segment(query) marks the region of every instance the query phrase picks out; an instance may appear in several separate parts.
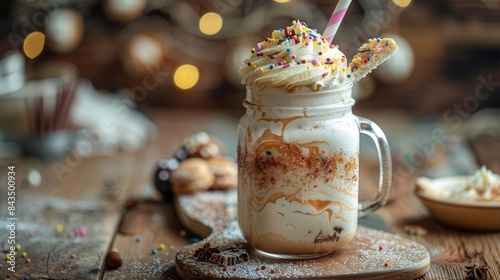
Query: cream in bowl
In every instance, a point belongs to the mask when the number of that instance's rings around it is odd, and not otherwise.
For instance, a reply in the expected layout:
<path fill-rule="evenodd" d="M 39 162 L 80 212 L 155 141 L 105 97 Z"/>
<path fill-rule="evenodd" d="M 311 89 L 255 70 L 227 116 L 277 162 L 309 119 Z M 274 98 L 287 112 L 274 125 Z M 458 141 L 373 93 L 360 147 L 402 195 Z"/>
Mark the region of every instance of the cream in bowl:
<path fill-rule="evenodd" d="M 500 175 L 495 174 L 483 166 L 471 176 L 457 176 L 432 179 L 424 177 L 417 178 L 416 185 L 416 194 L 435 218 L 446 224 L 454 227 L 475 230 L 500 230 Z"/>

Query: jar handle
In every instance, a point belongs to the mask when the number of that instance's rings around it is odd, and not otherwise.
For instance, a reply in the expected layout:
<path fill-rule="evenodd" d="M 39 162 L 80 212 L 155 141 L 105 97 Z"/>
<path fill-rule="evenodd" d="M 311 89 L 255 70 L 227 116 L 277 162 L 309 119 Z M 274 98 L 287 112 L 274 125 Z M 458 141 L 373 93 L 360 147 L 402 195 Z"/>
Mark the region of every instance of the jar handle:
<path fill-rule="evenodd" d="M 379 184 L 376 196 L 358 203 L 358 216 L 361 217 L 375 211 L 384 205 L 387 201 L 389 197 L 391 186 L 392 171 L 390 149 L 385 135 L 378 125 L 368 119 L 360 117 L 357 117 L 360 130 L 361 133 L 369 136 L 374 141 L 378 156 L 380 169 Z"/>

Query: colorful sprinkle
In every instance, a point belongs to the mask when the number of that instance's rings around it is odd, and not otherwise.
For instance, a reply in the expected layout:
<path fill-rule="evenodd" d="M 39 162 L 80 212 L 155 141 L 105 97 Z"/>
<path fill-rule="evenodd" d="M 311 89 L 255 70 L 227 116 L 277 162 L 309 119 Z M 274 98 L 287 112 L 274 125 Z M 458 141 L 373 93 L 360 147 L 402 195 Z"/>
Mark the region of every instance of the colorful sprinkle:
<path fill-rule="evenodd" d="M 377 38 L 376 41 L 379 42 L 381 41 L 381 38 Z"/>
<path fill-rule="evenodd" d="M 326 61 L 329 62 L 332 60 L 330 58 L 326 58 Z"/>
<path fill-rule="evenodd" d="M 23 252 L 22 255 L 23 258 L 26 258 L 27 257 L 27 253 L 25 252 Z"/>
<path fill-rule="evenodd" d="M 72 253 L 70 256 L 71 259 L 74 259 L 78 256 L 74 253 Z"/>
<path fill-rule="evenodd" d="M 0 264 L 0 269 L 4 268 L 3 267 L 3 264 Z"/>
<path fill-rule="evenodd" d="M 383 250 L 383 246 L 379 246 L 378 249 L 379 250 Z"/>
<path fill-rule="evenodd" d="M 227 268 L 225 267 L 223 267 L 223 271 L 226 272 L 227 270 Z"/>
<path fill-rule="evenodd" d="M 266 268 L 265 264 L 264 266 L 263 264 L 261 267 L 262 270 L 265 270 Z"/>
<path fill-rule="evenodd" d="M 151 253 L 153 254 L 151 255 L 156 255 L 158 251 L 156 250 L 158 249 L 152 249 Z"/>
<path fill-rule="evenodd" d="M 351 76 L 351 74 L 347 74 L 347 78 L 350 78 Z"/>
<path fill-rule="evenodd" d="M 191 239 L 190 237 L 190 242 L 193 243 L 198 243 L 200 240 L 200 238 L 196 237 L 192 237 Z"/>
<path fill-rule="evenodd" d="M 296 59 L 296 56 L 294 55 L 291 56 L 292 59 Z"/>
<path fill-rule="evenodd" d="M 351 71 L 355 71 L 357 68 L 356 66 L 352 66 Z"/>
<path fill-rule="evenodd" d="M 29 263 L 27 264 L 31 263 L 31 259 L 29 258 L 27 258 L 26 261 L 26 263 Z"/>
<path fill-rule="evenodd" d="M 18 251 L 22 249 L 20 248 L 22 248 L 20 244 L 18 244 L 15 246 L 15 250 Z"/>
<path fill-rule="evenodd" d="M 292 50 L 289 48 L 287 48 L 286 51 L 289 52 Z"/>
<path fill-rule="evenodd" d="M 85 236 L 87 233 L 87 227 L 83 226 L 80 226 L 79 230 L 78 228 L 78 235 L 83 236 Z"/>
<path fill-rule="evenodd" d="M 256 69 L 254 68 L 257 68 L 257 65 L 253 64 L 252 67 L 252 68 Z"/>
<path fill-rule="evenodd" d="M 297 22 L 294 20 L 292 20 L 292 25 L 295 25 Z"/>
<path fill-rule="evenodd" d="M 62 233 L 64 229 L 63 225 L 59 224 L 56 226 L 56 229 L 57 233 Z"/>
<path fill-rule="evenodd" d="M 364 59 L 363 63 L 364 61 L 364 63 L 368 63 L 368 59 Z"/>
<path fill-rule="evenodd" d="M 247 65 L 250 66 L 252 65 L 251 62 L 247 62 Z"/>
<path fill-rule="evenodd" d="M 159 245 L 159 249 L 162 250 L 163 250 L 167 247 L 166 246 L 164 243 L 160 243 Z"/>
<path fill-rule="evenodd" d="M 180 236 L 184 237 L 184 236 L 188 235 L 187 234 L 186 230 L 180 230 L 179 235 L 180 233 Z"/>
<path fill-rule="evenodd" d="M 321 51 L 317 54 L 322 55 L 323 53 Z"/>
<path fill-rule="evenodd" d="M 314 65 L 317 65 L 318 63 L 318 59 L 317 61 L 316 59 L 312 61 L 313 66 Z"/>
<path fill-rule="evenodd" d="M 142 237 L 138 236 L 135 238 L 136 243 L 138 243 L 142 242 Z"/>
<path fill-rule="evenodd" d="M 117 248 L 113 248 L 112 251 L 116 252 L 120 252 L 119 251 Z"/>
<path fill-rule="evenodd" d="M 275 68 L 273 67 L 275 66 L 271 64 L 269 67 L 271 69 Z"/>
<path fill-rule="evenodd" d="M 26 276 L 25 275 L 24 280 L 29 280 L 29 278 L 30 277 Z"/>
<path fill-rule="evenodd" d="M 385 262 L 384 265 L 386 267 L 390 266 L 389 265 L 388 262 Z"/>
<path fill-rule="evenodd" d="M 296 64 L 299 65 L 302 63 L 299 61 L 297 61 Z"/>
<path fill-rule="evenodd" d="M 326 77 L 328 74 L 328 72 L 324 72 L 322 75 L 322 77 Z"/>
<path fill-rule="evenodd" d="M 76 236 L 75 232 L 74 231 L 70 231 L 68 234 L 68 237 L 73 238 Z"/>
<path fill-rule="evenodd" d="M 10 260 L 10 257 L 8 255 L 6 255 L 5 260 L 8 260 L 6 261 Z"/>
<path fill-rule="evenodd" d="M 7 278 L 11 278 L 11 274 L 7 274 L 6 277 Z"/>
<path fill-rule="evenodd" d="M 262 49 L 262 47 L 260 43 L 257 43 L 255 49 L 256 51 L 260 52 Z"/>
<path fill-rule="evenodd" d="M 306 66 L 306 69 L 309 70 L 310 68 L 310 66 Z"/>
<path fill-rule="evenodd" d="M 34 237 L 36 234 L 35 230 L 31 229 L 29 231 L 29 235 L 32 237 Z"/>
<path fill-rule="evenodd" d="M 255 51 L 253 48 L 251 51 L 252 54 L 256 52 Z"/>
<path fill-rule="evenodd" d="M 272 268 L 270 271 L 271 274 L 274 274 L 275 272 L 274 268 L 273 270 Z"/>
<path fill-rule="evenodd" d="M 372 57 L 372 55 L 370 54 L 368 54 L 367 58 L 369 61 Z"/>
<path fill-rule="evenodd" d="M 389 46 L 390 45 L 390 41 L 386 41 L 385 46 Z"/>
<path fill-rule="evenodd" d="M 268 42 L 269 40 L 268 36 L 267 38 L 266 36 L 265 41 Z"/>

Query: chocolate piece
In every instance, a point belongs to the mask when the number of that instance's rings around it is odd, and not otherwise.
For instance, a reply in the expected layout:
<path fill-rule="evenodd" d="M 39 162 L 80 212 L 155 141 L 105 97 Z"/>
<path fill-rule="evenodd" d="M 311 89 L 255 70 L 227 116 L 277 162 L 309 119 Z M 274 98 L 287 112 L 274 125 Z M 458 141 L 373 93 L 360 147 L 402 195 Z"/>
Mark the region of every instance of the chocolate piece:
<path fill-rule="evenodd" d="M 228 248 L 221 251 L 222 252 L 212 254 L 211 259 L 210 257 L 210 262 L 225 266 L 229 266 L 241 263 L 248 261 L 248 254 L 245 249 L 241 249 L 234 247 L 230 247 Z"/>
<path fill-rule="evenodd" d="M 194 257 L 201 261 L 209 261 L 214 253 L 218 253 L 220 252 L 218 248 L 217 247 L 213 248 L 211 247 L 210 243 L 206 242 L 203 247 L 195 250 Z"/>

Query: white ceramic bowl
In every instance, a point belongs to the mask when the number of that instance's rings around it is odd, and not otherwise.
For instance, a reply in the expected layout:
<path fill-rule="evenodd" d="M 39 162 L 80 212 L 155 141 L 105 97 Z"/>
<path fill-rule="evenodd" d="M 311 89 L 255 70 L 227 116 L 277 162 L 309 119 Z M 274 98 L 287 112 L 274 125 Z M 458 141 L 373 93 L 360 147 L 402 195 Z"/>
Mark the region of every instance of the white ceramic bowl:
<path fill-rule="evenodd" d="M 433 216 L 438 220 L 447 225 L 458 228 L 471 230 L 490 231 L 500 231 L 500 203 L 466 202 L 451 202 L 442 198 L 441 194 L 470 178 L 465 176 L 457 176 L 455 177 L 448 177 L 436 179 L 431 179 L 423 177 L 417 178 L 415 193 Z"/>

